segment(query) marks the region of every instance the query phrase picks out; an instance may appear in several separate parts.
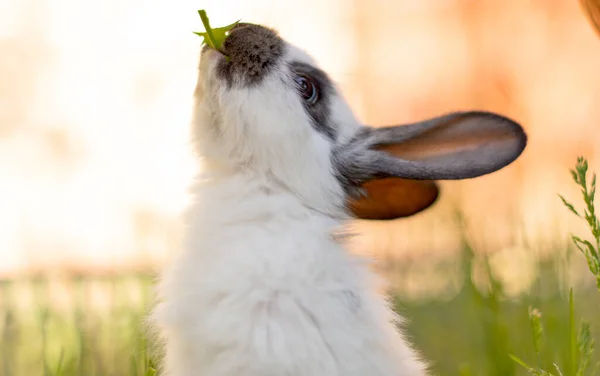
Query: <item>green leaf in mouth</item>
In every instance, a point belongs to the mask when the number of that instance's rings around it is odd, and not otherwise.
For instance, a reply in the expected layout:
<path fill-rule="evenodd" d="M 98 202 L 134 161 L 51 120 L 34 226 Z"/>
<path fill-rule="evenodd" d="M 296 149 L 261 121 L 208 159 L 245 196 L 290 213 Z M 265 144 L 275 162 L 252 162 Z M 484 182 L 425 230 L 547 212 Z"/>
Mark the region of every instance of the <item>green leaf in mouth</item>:
<path fill-rule="evenodd" d="M 199 15 L 206 31 L 204 32 L 194 32 L 194 34 L 201 36 L 203 40 L 202 44 L 206 44 L 210 47 L 218 51 L 222 52 L 222 45 L 230 30 L 238 24 L 240 20 L 226 26 L 218 28 L 211 28 L 208 17 L 205 10 L 198 10 Z"/>

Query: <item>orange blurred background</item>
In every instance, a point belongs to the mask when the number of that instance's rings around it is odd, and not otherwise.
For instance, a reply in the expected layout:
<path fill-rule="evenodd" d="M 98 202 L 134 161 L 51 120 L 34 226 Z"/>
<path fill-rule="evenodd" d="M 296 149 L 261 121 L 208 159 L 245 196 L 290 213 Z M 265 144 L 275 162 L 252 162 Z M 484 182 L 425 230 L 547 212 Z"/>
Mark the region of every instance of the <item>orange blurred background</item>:
<path fill-rule="evenodd" d="M 5 0 L 0 3 L 0 277 L 38 271 L 100 272 L 160 266 L 176 250 L 180 232 L 179 214 L 187 200 L 186 190 L 196 168 L 187 140 L 201 39 L 191 33 L 202 28 L 196 9 L 206 9 L 214 27 L 240 19 L 276 27 L 286 39 L 306 49 L 339 84 L 359 117 L 370 125 L 405 123 L 449 111 L 472 109 L 495 111 L 520 121 L 529 133 L 529 146 L 518 161 L 500 172 L 472 181 L 442 183 L 442 198 L 433 208 L 415 217 L 387 223 L 361 224 L 366 231 L 355 245 L 357 251 L 401 257 L 434 257 L 454 254 L 460 246 L 455 210 L 463 212 L 469 235 L 483 250 L 509 251 L 519 263 L 518 253 L 542 252 L 550 244 L 567 244 L 569 231 L 583 229 L 561 204 L 556 193 L 580 199 L 568 172 L 580 154 L 589 159 L 592 169 L 600 171 L 600 42 L 576 1 L 558 0 L 369 0 L 307 0 L 303 1 L 259 0 L 169 1 L 145 0 Z"/>

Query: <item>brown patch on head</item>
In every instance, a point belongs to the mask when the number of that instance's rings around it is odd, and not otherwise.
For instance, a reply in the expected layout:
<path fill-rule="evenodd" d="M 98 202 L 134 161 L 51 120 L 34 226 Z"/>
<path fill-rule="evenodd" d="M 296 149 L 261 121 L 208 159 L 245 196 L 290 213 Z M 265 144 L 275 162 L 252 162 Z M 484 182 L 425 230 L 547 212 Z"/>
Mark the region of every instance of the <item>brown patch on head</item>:
<path fill-rule="evenodd" d="M 275 66 L 279 59 L 283 55 L 284 47 L 284 42 L 274 30 L 258 25 L 241 23 L 232 29 L 229 35 L 225 40 L 223 44 L 223 53 L 228 56 L 229 61 L 224 60 L 219 68 L 219 75 L 230 83 L 238 83 L 244 85 L 251 85 L 260 82 L 271 69 Z"/>

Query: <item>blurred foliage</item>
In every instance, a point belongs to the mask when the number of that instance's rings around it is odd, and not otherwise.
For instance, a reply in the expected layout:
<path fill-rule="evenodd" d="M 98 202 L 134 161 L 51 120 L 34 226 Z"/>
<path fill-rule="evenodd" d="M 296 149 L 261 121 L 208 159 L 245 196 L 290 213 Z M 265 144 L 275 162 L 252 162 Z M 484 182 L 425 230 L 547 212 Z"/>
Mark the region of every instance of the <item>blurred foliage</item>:
<path fill-rule="evenodd" d="M 572 213 L 586 221 L 592 236 L 594 244 L 575 235 L 571 235 L 572 241 L 585 257 L 587 261 L 590 272 L 595 276 L 598 289 L 600 292 L 600 221 L 597 217 L 594 204 L 596 189 L 596 173 L 592 174 L 591 182 L 588 184 L 587 176 L 588 168 L 588 161 L 582 157 L 579 157 L 575 169 L 571 170 L 571 174 L 575 182 L 580 188 L 585 208 L 582 215 L 575 209 L 574 205 L 567 201 L 564 197 L 560 196 L 563 203 Z"/>
<path fill-rule="evenodd" d="M 588 185 L 588 162 L 584 157 L 579 157 L 575 168 L 570 171 L 575 183 L 580 187 L 585 208 L 582 216 L 573 204 L 566 200 L 563 196 L 559 196 L 563 203 L 572 213 L 586 221 L 594 239 L 595 246 L 590 242 L 575 235 L 571 235 L 572 242 L 586 259 L 590 271 L 596 280 L 597 287 L 600 292 L 600 260 L 599 256 L 600 242 L 600 224 L 595 210 L 596 174 L 592 173 L 592 180 Z M 586 376 L 590 366 L 591 361 L 594 355 L 595 341 L 591 335 L 590 325 L 586 320 L 582 321 L 578 333 L 576 322 L 573 295 L 573 288 L 569 294 L 569 329 L 570 333 L 568 359 L 566 371 L 561 370 L 560 366 L 555 362 L 551 365 L 558 375 Z M 543 328 L 540 311 L 536 309 L 530 310 L 529 314 L 535 350 L 538 358 L 538 368 L 541 354 L 540 344 L 543 339 Z M 536 369 L 514 355 L 510 355 L 513 360 L 534 375 L 545 376 L 556 376 L 547 365 L 545 369 Z M 593 375 L 597 369 L 593 368 Z"/>
<path fill-rule="evenodd" d="M 143 329 L 143 318 L 149 307 L 151 281 L 148 277 L 132 275 L 111 278 L 75 277 L 67 280 L 51 281 L 44 278 L 3 282 L 0 291 L 0 375 L 6 376 L 15 375 L 31 376 L 38 375 L 150 375 L 155 366 L 151 358 L 146 336 Z"/>
<path fill-rule="evenodd" d="M 2 282 L 0 293 L 0 376 L 62 375 L 150 375 L 156 367 L 155 357 L 158 353 L 144 335 L 143 318 L 150 308 L 153 277 L 149 275 L 105 277 L 76 277 L 59 281 L 43 278 Z M 568 291 L 564 290 L 563 274 L 557 264 L 560 258 L 540 262 L 534 287 L 518 296 L 507 296 L 503 291 L 503 283 L 494 279 L 491 270 L 487 269 L 487 283 L 474 283 L 473 273 L 475 265 L 482 256 L 465 241 L 459 273 L 463 285 L 455 294 L 424 299 L 410 299 L 398 292 L 393 292 L 397 310 L 410 321 L 405 330 L 415 345 L 431 363 L 436 375 L 524 375 L 528 373 L 512 360 L 508 354 L 517 354 L 525 362 L 551 367 L 556 363 L 562 367 L 569 367 L 570 337 Z M 576 288 L 576 308 L 579 316 L 585 318 L 593 329 L 600 327 L 600 315 L 596 315 L 600 299 L 591 278 L 589 282 Z M 540 344 L 532 339 L 529 309 L 533 305 L 542 312 L 544 339 Z M 455 278 L 441 265 L 437 272 L 445 278 Z M 598 340 L 597 333 L 588 332 L 589 341 Z M 394 268 L 393 274 L 404 274 L 402 267 Z M 427 277 L 415 282 L 427 286 Z M 593 368 L 599 359 L 594 358 L 589 360 Z"/>

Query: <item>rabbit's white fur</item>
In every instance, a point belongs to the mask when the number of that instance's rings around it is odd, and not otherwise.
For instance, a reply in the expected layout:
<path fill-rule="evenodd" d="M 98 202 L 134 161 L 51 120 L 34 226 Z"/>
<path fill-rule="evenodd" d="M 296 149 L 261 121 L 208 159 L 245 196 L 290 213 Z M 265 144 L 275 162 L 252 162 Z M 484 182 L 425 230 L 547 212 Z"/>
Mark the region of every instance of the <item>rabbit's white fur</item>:
<path fill-rule="evenodd" d="M 264 190 L 270 185 L 263 177 L 241 174 L 222 175 L 215 184 L 199 184 L 194 188 L 198 199 L 187 215 L 188 233 L 183 254 L 177 259 L 164 280 L 163 293 L 166 298 L 162 320 L 167 336 L 166 375 L 178 376 L 207 375 L 237 376 L 394 375 L 423 375 L 423 368 L 394 326 L 396 318 L 382 295 L 377 292 L 379 286 L 363 261 L 348 254 L 329 234 L 340 224 L 329 217 L 309 209 L 290 193 L 276 187 L 269 191 Z"/>
<path fill-rule="evenodd" d="M 331 160 L 332 142 L 312 128 L 292 83 L 284 83 L 285 66 L 279 66 L 257 86 L 227 88 L 213 72 L 222 57 L 214 51 L 205 51 L 201 60 L 193 132 L 193 140 L 204 164 L 202 173 L 192 187 L 194 200 L 185 217 L 187 227 L 183 250 L 165 274 L 160 286 L 161 303 L 155 312 L 158 325 L 164 335 L 166 355 L 164 373 L 169 376 L 413 376 L 426 374 L 424 367 L 398 330 L 399 321 L 382 292 L 382 286 L 365 261 L 346 252 L 339 237 L 334 236 L 348 219 L 344 209 L 345 193 L 334 172 Z M 348 139 L 361 128 L 344 99 L 335 91 L 330 96 L 331 119 L 338 127 L 338 140 Z M 304 52 L 286 43 L 282 60 L 315 64 Z"/>

